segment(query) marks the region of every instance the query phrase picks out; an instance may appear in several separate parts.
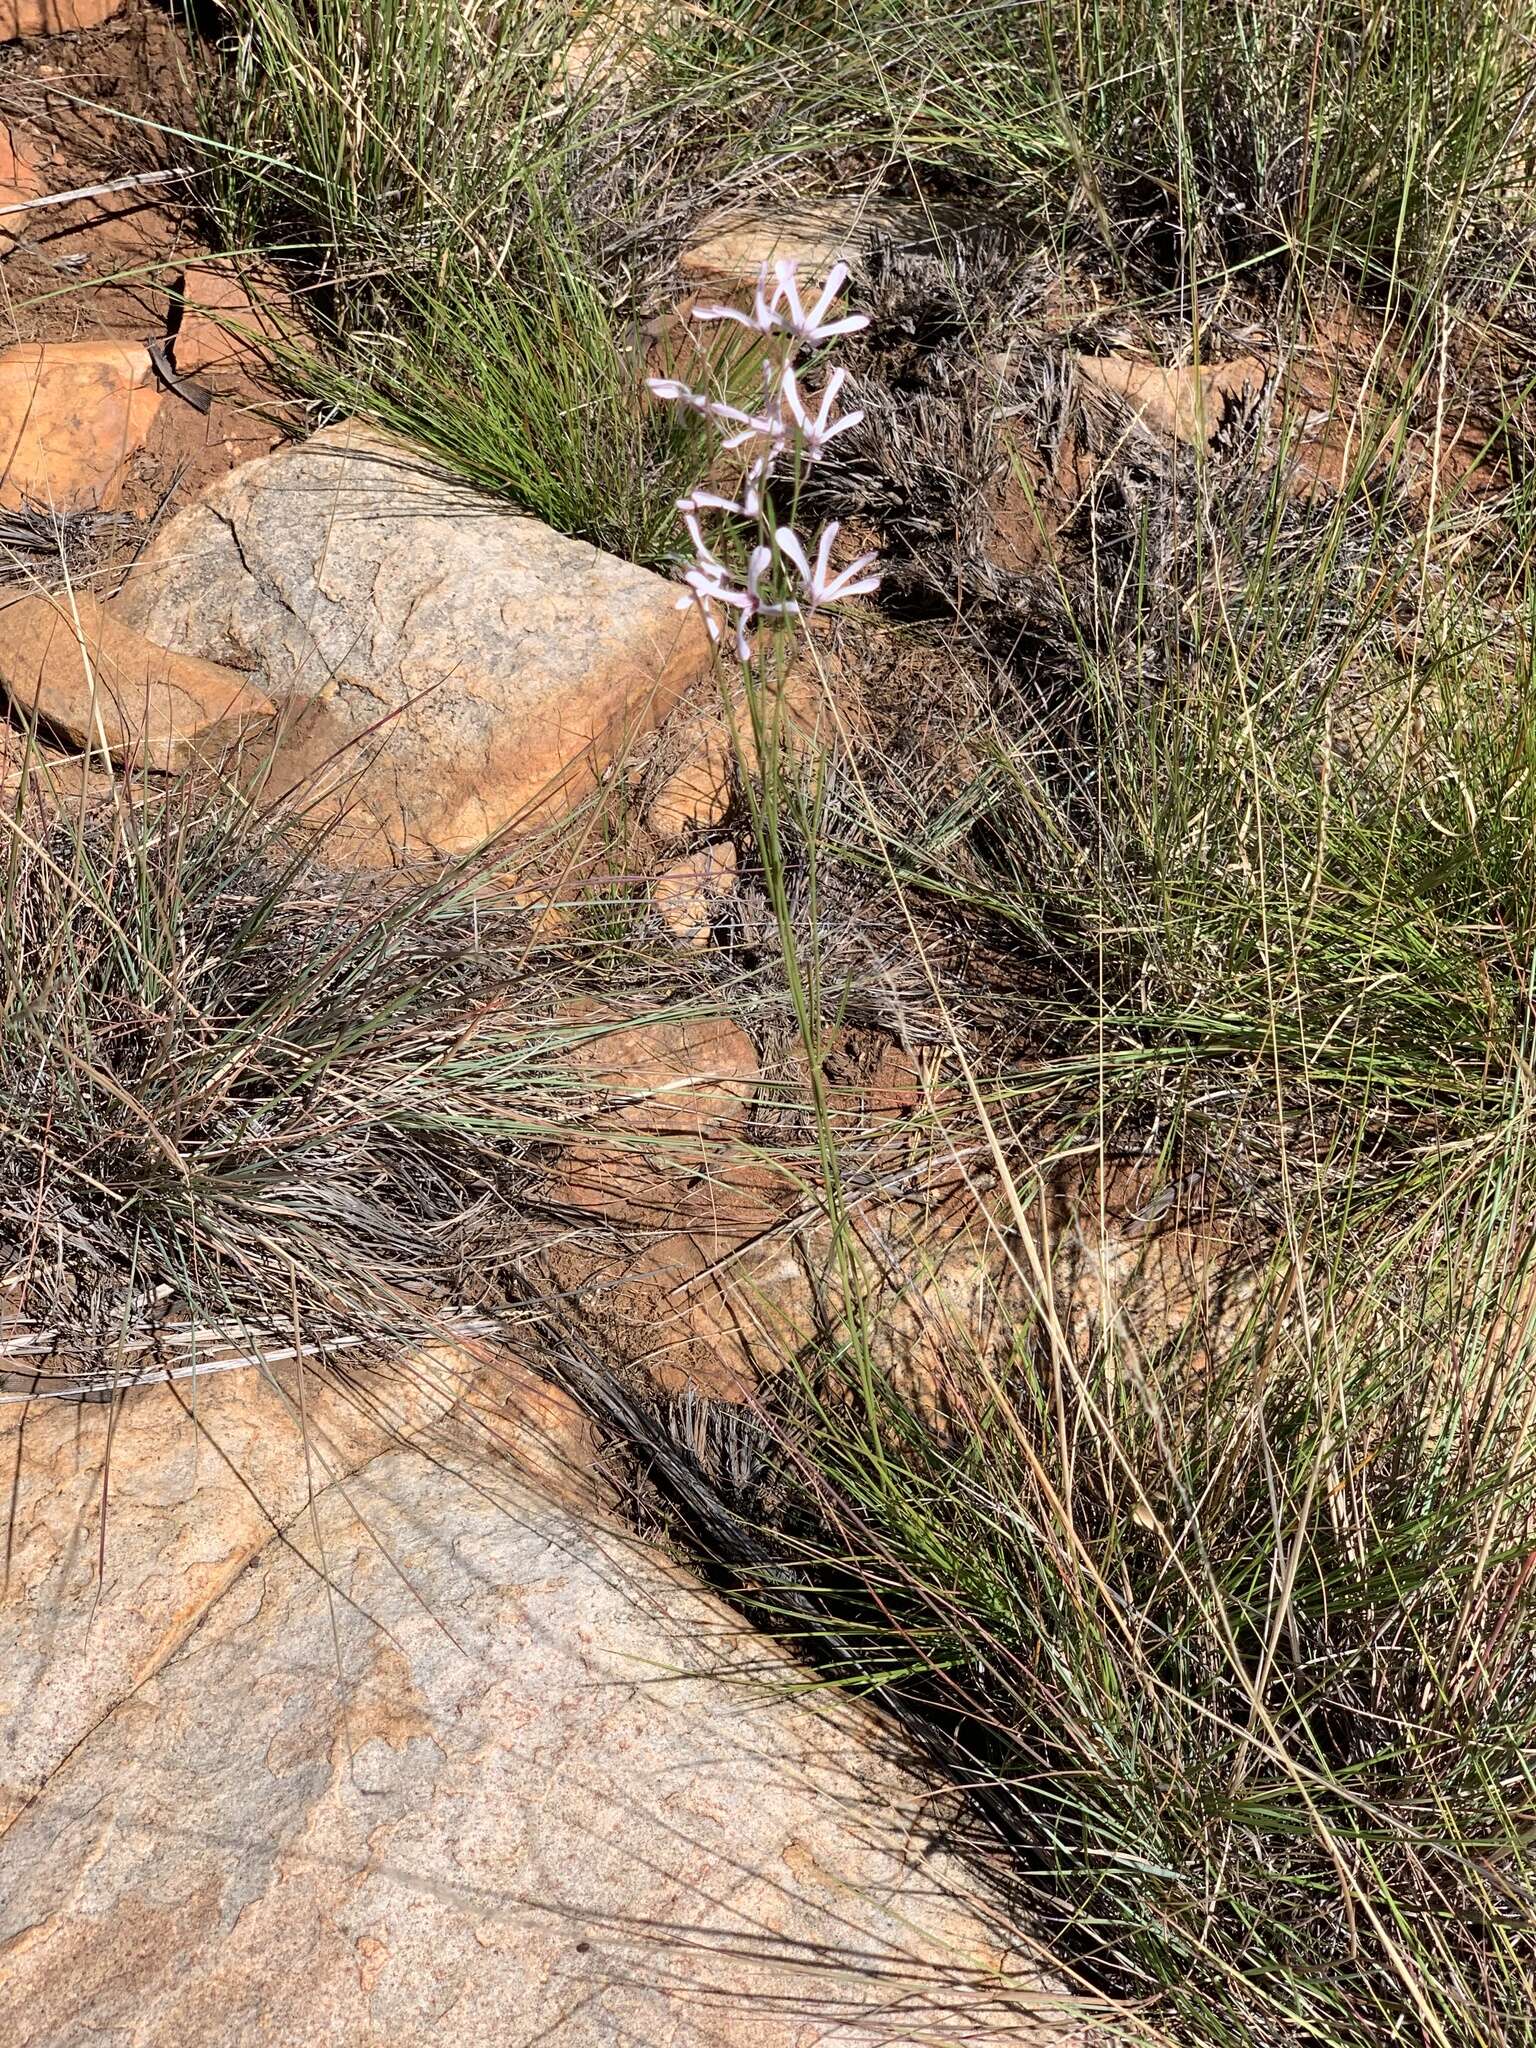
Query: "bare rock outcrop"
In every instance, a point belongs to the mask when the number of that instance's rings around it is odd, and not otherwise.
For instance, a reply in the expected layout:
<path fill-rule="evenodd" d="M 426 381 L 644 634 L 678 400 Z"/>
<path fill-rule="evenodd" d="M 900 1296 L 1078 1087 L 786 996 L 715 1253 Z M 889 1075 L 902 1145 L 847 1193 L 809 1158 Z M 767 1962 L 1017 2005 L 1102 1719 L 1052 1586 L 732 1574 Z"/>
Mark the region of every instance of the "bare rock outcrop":
<path fill-rule="evenodd" d="M 936 1846 L 933 1795 L 873 1741 L 873 1725 L 841 1705 L 812 1705 L 771 1648 L 746 1642 L 727 1612 L 618 1530 L 508 1475 L 506 1465 L 395 1448 L 295 1502 L 240 1569 L 226 1560 L 199 1623 L 86 1725 L 0 1841 L 0 2031 L 15 2048 L 75 2048 L 111 2041 L 143 2048 L 230 2048 L 260 2038 L 295 2048 L 522 2048 L 666 2041 L 670 2048 L 794 2048 L 819 2042 L 1084 2044 L 1097 2032 L 1029 1956 L 1011 1946 L 981 1886 Z M 116 1540 L 151 1554 L 154 1529 L 135 1521 Z M 189 1569 L 174 1549 L 158 1567 L 169 1583 Z"/>
<path fill-rule="evenodd" d="M 110 1406 L 44 1398 L 0 1402 L 0 1455 L 7 1473 L 9 1537 L 0 1636 L 0 1835 L 92 1728 L 149 1679 L 191 1634 L 209 1608 L 282 1528 L 302 1511 L 310 1486 L 338 1482 L 394 1442 L 446 1414 L 459 1400 L 474 1367 L 450 1353 L 416 1360 L 407 1374 L 384 1376 L 370 1394 L 347 1390 L 311 1372 L 302 1388 L 295 1376 L 253 1369 L 140 1388 Z"/>
<path fill-rule="evenodd" d="M 88 340 L 17 343 L 0 351 L 0 506 L 11 509 L 30 504 L 61 513 L 108 508 L 117 502 L 126 465 L 145 443 L 163 400 L 147 349 L 136 342 L 106 337 Z"/>
<path fill-rule="evenodd" d="M 242 672 L 156 645 L 117 619 L 89 592 L 0 597 L 0 685 L 16 711 L 34 715 L 90 755 L 106 754 L 132 765 L 173 772 L 190 764 L 202 746 L 216 747 L 273 718 L 276 708 Z"/>
<path fill-rule="evenodd" d="M 117 615 L 157 641 L 253 672 L 285 710 L 266 785 L 273 796 L 299 790 L 314 816 L 335 814 L 342 852 L 366 862 L 467 852 L 505 829 L 532 826 L 564 814 L 710 663 L 709 641 L 696 613 L 676 610 L 677 588 L 662 578 L 560 534 L 443 475 L 428 455 L 350 423 L 236 470 L 161 530 L 116 601 Z"/>

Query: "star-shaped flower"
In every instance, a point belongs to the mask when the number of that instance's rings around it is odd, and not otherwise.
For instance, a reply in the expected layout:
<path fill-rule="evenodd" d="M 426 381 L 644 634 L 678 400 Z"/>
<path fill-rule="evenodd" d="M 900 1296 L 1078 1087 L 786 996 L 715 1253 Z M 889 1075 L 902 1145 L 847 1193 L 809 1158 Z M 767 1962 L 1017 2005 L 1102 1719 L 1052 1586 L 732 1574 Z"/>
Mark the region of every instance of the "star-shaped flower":
<path fill-rule="evenodd" d="M 761 544 L 751 552 L 742 589 L 729 583 L 727 570 L 710 556 L 708 568 L 698 563 L 683 573 L 689 592 L 678 601 L 678 610 L 697 603 L 701 611 L 711 640 L 718 641 L 722 630 L 717 607 L 736 614 L 736 651 L 743 664 L 751 660 L 751 629 L 761 620 L 786 618 L 798 615 L 800 608 L 795 600 L 769 598 L 762 589 L 763 579 L 773 568 L 774 550 Z"/>
<path fill-rule="evenodd" d="M 799 449 L 807 463 L 819 460 L 832 440 L 838 435 L 859 424 L 866 416 L 860 408 L 834 421 L 833 415 L 840 391 L 847 378 L 846 370 L 839 368 L 833 371 L 821 395 L 819 407 L 814 414 L 809 411 L 800 394 L 794 366 L 785 364 L 779 383 L 780 401 L 787 422 L 793 422 Z"/>
<path fill-rule="evenodd" d="M 751 314 L 723 305 L 694 308 L 692 318 L 701 321 L 726 320 L 765 336 L 786 333 L 805 344 L 816 345 L 869 326 L 868 315 L 850 314 L 832 322 L 827 317 L 849 274 L 847 263 L 835 263 L 816 302 L 808 311 L 799 294 L 797 259 L 778 259 L 760 269 Z"/>
<path fill-rule="evenodd" d="M 864 554 L 835 575 L 830 572 L 831 552 L 840 531 L 840 523 L 832 522 L 822 531 L 813 565 L 798 535 L 789 527 L 780 527 L 775 536 L 781 556 L 790 562 L 800 578 L 804 608 L 809 611 L 853 597 L 871 593 L 879 588 L 880 576 L 871 571 L 878 558 L 872 553 Z"/>
<path fill-rule="evenodd" d="M 802 303 L 798 289 L 796 260 L 777 260 L 773 266 L 775 281 L 774 301 L 784 308 L 779 315 L 783 328 L 805 343 L 815 345 L 869 326 L 868 315 L 852 314 L 832 322 L 826 318 L 849 275 L 849 266 L 842 262 L 835 264 L 829 273 L 820 296 L 808 311 Z"/>

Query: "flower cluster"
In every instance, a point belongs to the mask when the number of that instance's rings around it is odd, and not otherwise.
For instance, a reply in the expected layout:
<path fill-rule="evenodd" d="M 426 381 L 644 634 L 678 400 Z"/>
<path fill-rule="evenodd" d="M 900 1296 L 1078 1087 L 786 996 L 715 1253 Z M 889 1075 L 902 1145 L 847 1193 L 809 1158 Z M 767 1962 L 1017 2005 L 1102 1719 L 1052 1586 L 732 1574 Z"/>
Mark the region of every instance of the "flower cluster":
<path fill-rule="evenodd" d="M 845 263 L 834 266 L 814 303 L 808 307 L 801 296 L 795 261 L 785 259 L 762 267 L 750 313 L 726 306 L 696 308 L 693 319 L 737 323 L 772 346 L 764 367 L 765 396 L 760 412 L 747 412 L 669 378 L 649 378 L 647 387 L 655 398 L 698 411 L 722 429 L 722 450 L 756 448 L 735 498 L 700 488 L 677 503 L 694 553 L 680 605 L 698 604 L 712 638 L 720 638 L 722 614 L 733 621 L 738 658 L 750 661 L 754 625 L 797 617 L 844 599 L 870 593 L 878 587 L 874 555 L 864 555 L 834 574 L 830 561 L 840 528 L 835 522 L 823 529 L 812 554 L 791 524 L 775 524 L 771 487 L 787 468 L 794 497 L 804 468 L 822 459 L 831 444 L 865 417 L 859 410 L 838 414 L 846 370 L 834 369 L 818 395 L 808 397 L 801 389 L 802 354 L 868 326 L 867 315 L 830 316 L 849 272 Z M 757 537 L 739 574 L 707 543 L 699 516 L 706 511 L 756 528 Z"/>

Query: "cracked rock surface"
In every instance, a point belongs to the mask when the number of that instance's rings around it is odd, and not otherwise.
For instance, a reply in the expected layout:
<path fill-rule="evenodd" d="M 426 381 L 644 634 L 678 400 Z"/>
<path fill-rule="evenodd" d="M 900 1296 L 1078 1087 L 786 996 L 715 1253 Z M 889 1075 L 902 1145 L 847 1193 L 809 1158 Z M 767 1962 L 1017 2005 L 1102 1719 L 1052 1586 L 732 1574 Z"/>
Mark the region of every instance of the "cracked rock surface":
<path fill-rule="evenodd" d="M 439 474 L 428 456 L 350 422 L 238 468 L 165 526 L 137 565 L 113 609 L 153 641 L 248 671 L 286 710 L 266 786 L 274 796 L 303 785 L 307 803 L 342 815 L 346 856 L 383 863 L 399 857 L 466 852 L 505 827 L 536 824 L 568 810 L 635 737 L 654 726 L 709 664 L 709 643 L 696 613 L 676 610 L 676 585 L 561 534 Z"/>
<path fill-rule="evenodd" d="M 18 2048 L 231 2048 L 254 2040 L 367 2048 L 520 2048 L 550 2041 L 571 2048 L 765 2048 L 992 2040 L 1042 2047 L 1097 2038 L 1026 1957 L 1006 1951 L 978 1886 L 932 1841 L 940 1808 L 902 1765 L 878 1752 L 862 1715 L 789 1694 L 790 1670 L 713 1601 L 586 1506 L 491 1462 L 398 1443 L 368 1458 L 355 1431 L 327 1466 L 338 1475 L 308 1504 L 290 1436 L 288 1478 L 266 1471 L 268 1514 L 194 1541 L 190 1422 L 175 1426 L 169 1396 L 123 1454 L 125 1499 L 97 1612 L 68 1589 L 84 1575 L 78 1557 L 33 1553 L 32 1605 L 60 1607 L 51 1665 L 88 1681 L 92 1631 L 117 1629 L 118 1661 L 0 1842 L 0 2038 Z M 53 1439 L 22 1523 L 65 1526 L 75 1411 L 32 1417 Z M 257 1376 L 235 1375 L 220 1396 L 216 1435 L 267 1434 Z M 228 1465 L 204 1447 L 205 1518 L 228 1491 Z M 154 1587 L 182 1584 L 173 1628 Z"/>

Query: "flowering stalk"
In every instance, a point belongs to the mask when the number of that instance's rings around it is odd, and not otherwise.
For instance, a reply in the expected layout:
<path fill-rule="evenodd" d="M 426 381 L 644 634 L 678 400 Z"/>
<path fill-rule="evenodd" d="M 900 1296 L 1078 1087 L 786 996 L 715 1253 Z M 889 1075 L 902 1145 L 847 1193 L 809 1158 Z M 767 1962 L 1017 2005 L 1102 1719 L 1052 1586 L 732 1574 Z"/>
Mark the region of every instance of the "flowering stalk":
<path fill-rule="evenodd" d="M 697 411 L 720 427 L 722 451 L 756 448 L 735 499 L 700 487 L 677 503 L 693 550 L 679 607 L 697 604 L 714 641 L 729 621 L 742 665 L 752 661 L 754 628 L 763 623 L 780 624 L 878 588 L 874 556 L 868 553 L 834 574 L 830 563 L 840 528 L 835 521 L 822 530 L 812 554 L 793 526 L 803 471 L 823 457 L 830 444 L 862 420 L 863 412 L 837 413 L 846 370 L 834 369 L 818 396 L 807 398 L 801 389 L 805 353 L 868 326 L 867 315 L 830 316 L 849 272 L 845 263 L 834 266 L 814 303 L 808 308 L 801 296 L 795 261 L 781 260 L 762 267 L 750 313 L 726 306 L 696 308 L 695 321 L 736 323 L 775 347 L 764 365 L 765 393 L 761 411 L 751 414 L 667 377 L 647 380 L 654 397 Z M 751 531 L 751 543 L 739 574 L 705 539 L 700 516 L 706 512 Z M 788 474 L 790 503 L 786 523 L 777 521 L 773 489 Z"/>

